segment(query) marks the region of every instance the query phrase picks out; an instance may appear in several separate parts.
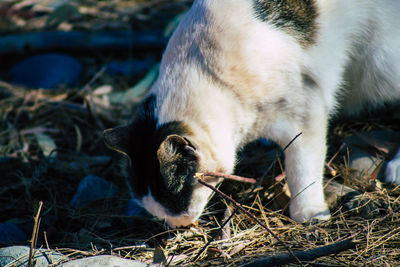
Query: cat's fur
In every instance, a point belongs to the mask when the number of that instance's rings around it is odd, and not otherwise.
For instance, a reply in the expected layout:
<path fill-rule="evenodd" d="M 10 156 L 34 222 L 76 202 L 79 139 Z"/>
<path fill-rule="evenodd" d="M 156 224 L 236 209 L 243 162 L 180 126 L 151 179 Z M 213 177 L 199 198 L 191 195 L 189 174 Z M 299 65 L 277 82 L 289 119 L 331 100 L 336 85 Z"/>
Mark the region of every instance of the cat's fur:
<path fill-rule="evenodd" d="M 145 208 L 155 216 L 165 219 L 173 227 L 190 224 L 200 216 L 212 192 L 193 179 L 194 172 L 213 171 L 232 173 L 235 163 L 237 150 L 250 141 L 263 137 L 285 146 L 298 132 L 303 134 L 285 151 L 285 170 L 292 197 L 290 205 L 290 216 L 297 221 L 329 218 L 330 214 L 324 199 L 322 181 L 326 149 L 327 120 L 340 109 L 347 114 L 356 115 L 365 107 L 372 108 L 384 103 L 397 101 L 400 97 L 400 0 L 196 0 L 170 40 L 162 60 L 159 77 L 141 106 L 139 114 L 132 124 L 104 132 L 107 145 L 128 155 L 131 163 L 128 170 L 136 196 Z M 395 160 L 389 166 L 386 180 L 392 182 L 400 182 L 399 162 Z M 217 184 L 220 180 L 212 180 L 211 184 Z"/>

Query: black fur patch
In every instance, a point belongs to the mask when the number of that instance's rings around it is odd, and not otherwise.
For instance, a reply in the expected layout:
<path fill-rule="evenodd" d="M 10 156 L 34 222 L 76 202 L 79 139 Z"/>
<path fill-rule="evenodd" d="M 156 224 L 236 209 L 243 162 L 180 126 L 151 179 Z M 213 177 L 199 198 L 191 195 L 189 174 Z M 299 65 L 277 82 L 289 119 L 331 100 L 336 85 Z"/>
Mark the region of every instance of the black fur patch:
<path fill-rule="evenodd" d="M 290 33 L 294 33 L 299 40 L 304 45 L 315 43 L 315 37 L 317 30 L 316 20 L 317 16 L 317 11 L 314 0 L 253 0 L 253 6 L 257 17 L 263 21 L 269 21 L 277 27 L 281 28 Z"/>
<path fill-rule="evenodd" d="M 153 197 L 173 214 L 177 215 L 187 211 L 192 194 L 192 185 L 194 180 L 193 176 L 188 178 L 183 185 L 183 189 L 178 192 L 169 189 L 160 173 L 160 165 L 157 156 L 157 151 L 164 139 L 169 135 L 173 134 L 182 135 L 188 132 L 187 128 L 180 122 L 170 122 L 157 127 L 157 119 L 154 113 L 156 102 L 156 97 L 152 94 L 140 106 L 136 119 L 129 126 L 130 138 L 128 144 L 127 153 L 131 159 L 131 165 L 128 171 L 129 177 L 136 197 L 140 198 L 148 194 L 148 188 L 150 188 Z"/>

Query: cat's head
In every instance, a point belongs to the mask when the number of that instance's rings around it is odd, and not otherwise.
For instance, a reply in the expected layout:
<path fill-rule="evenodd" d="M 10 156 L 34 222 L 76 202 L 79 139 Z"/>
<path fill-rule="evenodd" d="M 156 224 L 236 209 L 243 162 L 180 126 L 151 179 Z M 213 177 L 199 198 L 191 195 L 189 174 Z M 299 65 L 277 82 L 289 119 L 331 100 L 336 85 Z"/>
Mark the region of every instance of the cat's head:
<path fill-rule="evenodd" d="M 148 212 L 155 216 L 166 220 L 171 227 L 175 227 L 188 225 L 199 218 L 207 202 L 211 192 L 196 181 L 194 174 L 200 170 L 201 156 L 194 143 L 185 136 L 190 135 L 190 131 L 182 122 L 171 122 L 157 126 L 157 120 L 152 113 L 151 100 L 147 99 L 142 106 L 137 118 L 129 125 L 106 130 L 103 135 L 106 145 L 112 149 L 125 155 L 126 164 L 124 164 L 124 169 L 133 189 L 136 198 Z"/>

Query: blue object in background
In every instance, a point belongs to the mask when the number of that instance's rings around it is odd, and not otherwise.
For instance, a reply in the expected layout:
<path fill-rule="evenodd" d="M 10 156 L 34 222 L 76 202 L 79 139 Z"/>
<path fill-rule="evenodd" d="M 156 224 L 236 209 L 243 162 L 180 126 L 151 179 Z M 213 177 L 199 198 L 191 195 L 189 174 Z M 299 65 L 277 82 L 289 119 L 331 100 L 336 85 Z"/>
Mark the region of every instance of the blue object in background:
<path fill-rule="evenodd" d="M 11 222 L 3 222 L 5 223 L 0 223 L 0 243 L 6 244 L 23 243 L 24 243 L 29 239 L 26 233 L 22 231 L 20 227 L 16 224 Z"/>
<path fill-rule="evenodd" d="M 82 64 L 77 60 L 72 57 L 63 54 L 55 53 L 50 53 L 46 54 L 42 54 L 33 56 L 23 60 L 13 66 L 9 73 L 14 83 L 33 88 L 41 88 L 48 89 L 63 85 L 68 87 L 77 85 L 81 76 L 83 68 Z"/>
<path fill-rule="evenodd" d="M 116 195 L 119 190 L 118 186 L 117 186 L 103 178 L 93 175 L 88 175 L 81 181 L 78 187 L 77 191 L 73 197 L 70 203 L 71 206 L 81 208 L 85 206 L 91 202 L 96 200 L 110 198 Z"/>

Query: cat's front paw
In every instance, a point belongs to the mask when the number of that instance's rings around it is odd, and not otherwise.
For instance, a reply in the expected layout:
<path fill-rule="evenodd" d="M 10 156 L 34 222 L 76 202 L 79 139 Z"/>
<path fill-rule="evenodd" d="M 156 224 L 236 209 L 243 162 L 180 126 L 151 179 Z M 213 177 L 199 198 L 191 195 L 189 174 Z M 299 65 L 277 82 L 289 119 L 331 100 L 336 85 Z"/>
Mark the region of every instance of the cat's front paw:
<path fill-rule="evenodd" d="M 400 184 L 400 156 L 397 156 L 390 161 L 388 163 L 385 170 L 385 182 L 389 183 L 393 183 Z"/>
<path fill-rule="evenodd" d="M 311 203 L 306 205 L 303 205 L 292 201 L 289 208 L 290 212 L 290 217 L 297 222 L 309 222 L 315 220 L 322 221 L 329 220 L 331 216 L 330 213 L 329 209 L 325 203 L 316 205 Z"/>

